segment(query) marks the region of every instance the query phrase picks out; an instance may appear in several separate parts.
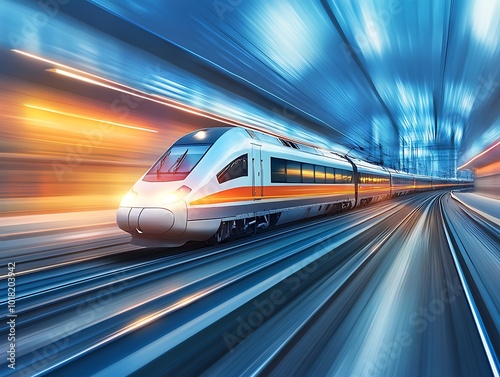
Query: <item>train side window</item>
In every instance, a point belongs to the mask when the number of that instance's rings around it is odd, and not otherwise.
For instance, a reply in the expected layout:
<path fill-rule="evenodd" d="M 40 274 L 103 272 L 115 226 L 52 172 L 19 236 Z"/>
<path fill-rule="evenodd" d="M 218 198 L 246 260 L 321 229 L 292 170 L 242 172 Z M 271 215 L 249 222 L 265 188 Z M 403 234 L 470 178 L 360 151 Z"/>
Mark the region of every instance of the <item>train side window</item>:
<path fill-rule="evenodd" d="M 325 183 L 325 167 L 323 166 L 315 165 L 314 170 L 315 168 L 315 183 Z"/>
<path fill-rule="evenodd" d="M 344 170 L 340 169 L 335 169 L 335 183 L 343 183 L 342 172 Z"/>
<path fill-rule="evenodd" d="M 286 165 L 286 182 L 289 183 L 298 183 L 302 182 L 301 173 L 301 164 L 300 162 L 292 161 L 287 160 Z"/>
<path fill-rule="evenodd" d="M 248 156 L 249 155 L 245 154 L 240 156 L 232 161 L 224 168 L 217 174 L 217 179 L 219 183 L 223 183 L 233 179 L 245 176 L 248 176 Z"/>
<path fill-rule="evenodd" d="M 286 164 L 286 160 L 281 159 L 277 158 L 271 158 L 271 182 L 276 183 L 286 182 L 286 169 L 285 171 Z"/>
<path fill-rule="evenodd" d="M 310 164 L 303 163 L 302 166 L 302 182 L 305 183 L 314 183 L 314 165 Z"/>
<path fill-rule="evenodd" d="M 326 167 L 326 183 L 335 183 L 335 181 L 334 168 L 328 167 Z"/>
<path fill-rule="evenodd" d="M 343 170 L 343 182 L 346 183 L 352 183 L 352 173 L 351 171 Z"/>

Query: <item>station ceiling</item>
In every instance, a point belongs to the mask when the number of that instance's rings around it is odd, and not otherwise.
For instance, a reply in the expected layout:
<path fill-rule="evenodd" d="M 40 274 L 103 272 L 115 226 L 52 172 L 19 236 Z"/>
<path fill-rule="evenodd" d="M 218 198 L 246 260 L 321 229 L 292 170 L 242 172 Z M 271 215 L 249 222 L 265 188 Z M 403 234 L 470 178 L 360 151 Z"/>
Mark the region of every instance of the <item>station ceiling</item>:
<path fill-rule="evenodd" d="M 37 45 L 32 40 L 21 46 L 26 50 L 73 62 L 83 68 L 165 96 L 170 97 L 281 133 L 324 143 L 335 143 L 370 161 L 420 173 L 447 174 L 500 139 L 500 2 L 490 0 L 458 1 L 408 0 L 316 1 L 224 0 L 205 1 L 94 0 L 86 2 L 60 2 L 57 11 L 38 32 Z M 11 11 L 27 14 L 25 9 L 11 3 Z M 55 35 L 62 28 L 67 28 L 66 41 Z M 40 11 L 38 3 L 25 1 L 24 5 Z M 113 40 L 102 38 L 101 33 L 112 36 Z M 21 29 L 10 20 L 10 27 Z M 12 45 L 12 39 L 3 42 Z"/>

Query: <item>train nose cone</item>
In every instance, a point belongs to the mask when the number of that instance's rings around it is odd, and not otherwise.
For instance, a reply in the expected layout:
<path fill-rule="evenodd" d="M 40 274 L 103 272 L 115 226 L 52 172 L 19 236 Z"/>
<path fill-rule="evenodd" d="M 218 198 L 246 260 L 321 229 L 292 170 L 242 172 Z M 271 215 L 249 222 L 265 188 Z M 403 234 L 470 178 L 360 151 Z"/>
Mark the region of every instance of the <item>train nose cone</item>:
<path fill-rule="evenodd" d="M 116 218 L 117 224 L 121 229 L 131 234 L 135 237 L 143 234 L 144 236 L 151 235 L 161 238 L 174 238 L 179 236 L 186 230 L 187 220 L 187 210 L 185 201 L 180 201 L 177 203 L 170 205 L 170 208 L 154 207 L 149 208 L 139 207 L 120 207 L 117 212 Z"/>
<path fill-rule="evenodd" d="M 171 229 L 174 223 L 175 218 L 173 213 L 167 209 L 159 208 L 144 208 L 139 215 L 137 229 L 141 232 L 151 234 L 161 234 L 166 232 Z"/>

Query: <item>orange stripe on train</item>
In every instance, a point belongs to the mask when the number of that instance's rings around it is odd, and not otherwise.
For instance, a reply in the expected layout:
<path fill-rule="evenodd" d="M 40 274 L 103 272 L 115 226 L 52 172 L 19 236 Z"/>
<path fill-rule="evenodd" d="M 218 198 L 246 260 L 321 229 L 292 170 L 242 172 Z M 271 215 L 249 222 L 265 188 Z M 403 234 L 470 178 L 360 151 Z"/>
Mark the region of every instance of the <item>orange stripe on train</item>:
<path fill-rule="evenodd" d="M 295 186 L 263 186 L 263 196 L 252 196 L 252 186 L 241 187 L 229 189 L 209 195 L 189 203 L 192 205 L 211 204 L 215 204 L 253 200 L 257 198 L 266 199 L 310 197 L 318 196 L 352 195 L 354 198 L 354 189 L 353 185 L 345 186 L 336 185 L 308 186 L 299 185 Z M 256 191 L 261 191 L 258 186 Z"/>

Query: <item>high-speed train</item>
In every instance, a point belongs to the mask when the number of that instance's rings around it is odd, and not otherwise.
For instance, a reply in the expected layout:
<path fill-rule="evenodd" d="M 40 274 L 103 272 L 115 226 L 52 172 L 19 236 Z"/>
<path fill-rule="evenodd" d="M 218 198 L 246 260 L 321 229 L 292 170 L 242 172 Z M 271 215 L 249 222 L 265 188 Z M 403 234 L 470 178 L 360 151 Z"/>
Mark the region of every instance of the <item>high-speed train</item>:
<path fill-rule="evenodd" d="M 120 228 L 132 235 L 132 243 L 145 246 L 180 246 L 189 241 L 206 241 L 216 243 L 238 234 L 250 233 L 259 228 L 263 228 L 320 215 L 328 214 L 417 191 L 466 185 L 470 183 L 415 175 L 388 169 L 359 160 L 341 156 L 336 153 L 258 131 L 237 127 L 206 128 L 187 134 L 172 145 L 136 183 L 123 199 L 117 212 L 117 223 Z"/>

